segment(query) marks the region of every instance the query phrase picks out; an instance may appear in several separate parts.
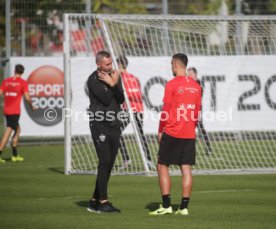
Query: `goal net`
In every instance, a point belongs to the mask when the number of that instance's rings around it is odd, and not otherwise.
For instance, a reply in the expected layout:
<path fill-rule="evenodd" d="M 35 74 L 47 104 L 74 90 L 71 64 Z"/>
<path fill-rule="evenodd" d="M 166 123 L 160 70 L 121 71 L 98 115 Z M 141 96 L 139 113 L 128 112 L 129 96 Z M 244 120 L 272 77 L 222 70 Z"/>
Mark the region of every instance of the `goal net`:
<path fill-rule="evenodd" d="M 133 89 L 132 80 L 123 80 L 125 91 L 126 103 L 123 108 L 129 115 L 129 123 L 125 123 L 121 140 L 122 146 L 119 150 L 112 174 L 156 174 L 156 169 L 151 165 L 156 163 L 159 146 L 157 139 L 160 113 L 166 82 L 173 78 L 171 70 L 171 56 L 177 53 L 186 53 L 189 58 L 188 68 L 193 67 L 197 69 L 200 82 L 203 89 L 202 106 L 202 120 L 197 127 L 197 155 L 194 173 L 243 173 L 276 172 L 276 73 L 275 69 L 276 49 L 276 16 L 258 17 L 243 16 L 239 17 L 199 16 L 138 16 L 108 15 L 64 14 L 64 59 L 65 81 L 65 107 L 64 111 L 65 125 L 65 173 L 69 174 L 80 173 L 96 173 L 98 160 L 91 137 L 87 112 L 89 105 L 89 100 L 85 86 L 89 75 L 96 69 L 95 54 L 102 49 L 110 52 L 114 61 L 114 68 L 118 68 L 117 58 L 124 55 L 129 61 L 127 71 L 137 78 L 141 89 L 141 94 Z M 144 118 L 137 120 L 137 113 L 132 105 L 138 101 L 142 102 L 141 112 Z M 179 167 L 171 165 L 170 170 L 172 174 L 179 174 Z"/>

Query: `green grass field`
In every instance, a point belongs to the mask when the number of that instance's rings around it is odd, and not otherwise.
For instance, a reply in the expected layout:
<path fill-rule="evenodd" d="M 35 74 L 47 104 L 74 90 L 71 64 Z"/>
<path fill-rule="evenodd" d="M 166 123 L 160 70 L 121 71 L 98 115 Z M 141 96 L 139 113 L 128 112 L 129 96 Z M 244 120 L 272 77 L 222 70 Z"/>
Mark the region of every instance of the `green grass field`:
<path fill-rule="evenodd" d="M 91 213 L 86 211 L 87 202 L 90 196 L 95 180 L 95 175 L 63 175 L 63 146 L 37 146 L 27 147 L 20 147 L 21 155 L 25 156 L 25 162 L 19 163 L 8 162 L 0 165 L 0 229 L 21 228 L 114 228 L 152 228 L 250 228 L 276 228 L 276 174 L 268 175 L 237 175 L 195 176 L 193 193 L 190 205 L 190 216 L 184 217 L 176 215 L 157 216 L 149 216 L 148 212 L 156 208 L 160 201 L 160 197 L 157 177 L 129 176 L 115 176 L 111 177 L 109 193 L 111 202 L 122 209 L 122 213 L 114 215 Z M 180 177 L 173 177 L 172 198 L 173 208 L 177 209 L 181 191 Z M 3 158 L 9 159 L 10 155 L 9 148 L 4 153 Z"/>

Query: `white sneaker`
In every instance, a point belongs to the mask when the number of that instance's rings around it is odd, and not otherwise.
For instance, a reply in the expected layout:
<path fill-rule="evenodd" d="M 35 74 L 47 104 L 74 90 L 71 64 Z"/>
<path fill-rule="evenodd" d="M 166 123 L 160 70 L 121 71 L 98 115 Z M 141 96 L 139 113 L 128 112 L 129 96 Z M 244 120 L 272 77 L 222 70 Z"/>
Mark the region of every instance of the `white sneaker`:
<path fill-rule="evenodd" d="M 189 215 L 188 210 L 187 208 L 186 208 L 182 210 L 178 209 L 175 213 L 176 215 L 180 214 L 178 215 L 187 215 L 185 216 Z"/>
<path fill-rule="evenodd" d="M 163 208 L 162 204 L 160 204 L 159 209 L 156 210 L 149 213 L 149 215 L 159 215 L 172 214 L 173 210 L 172 212 L 172 208 L 171 206 L 167 208 Z"/>
<path fill-rule="evenodd" d="M 24 158 L 18 155 L 19 156 L 12 156 L 11 158 L 12 162 L 18 162 L 16 161 L 20 162 L 24 161 Z"/>
<path fill-rule="evenodd" d="M 0 165 L 2 163 L 6 163 L 6 160 L 5 160 L 0 157 Z"/>

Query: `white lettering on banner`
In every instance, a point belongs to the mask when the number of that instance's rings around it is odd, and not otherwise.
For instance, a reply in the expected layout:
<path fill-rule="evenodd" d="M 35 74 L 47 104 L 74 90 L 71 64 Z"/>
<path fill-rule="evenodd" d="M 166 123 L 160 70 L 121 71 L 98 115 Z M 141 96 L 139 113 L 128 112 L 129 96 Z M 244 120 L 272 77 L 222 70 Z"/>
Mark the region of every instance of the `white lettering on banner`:
<path fill-rule="evenodd" d="M 32 103 L 35 108 L 39 108 L 43 109 L 48 108 L 60 108 L 60 109 L 64 107 L 64 101 L 63 97 L 31 97 Z"/>
<path fill-rule="evenodd" d="M 199 78 L 204 89 L 202 101 L 202 114 L 204 125 L 207 131 L 238 131 L 275 130 L 274 121 L 276 113 L 276 77 L 275 62 L 276 56 L 215 56 L 209 57 L 204 56 L 200 57 L 190 57 L 188 67 L 196 67 L 199 73 Z M 157 108 L 162 107 L 164 94 L 164 83 L 174 78 L 171 72 L 171 57 L 129 57 L 129 62 L 128 71 L 135 75 L 139 80 L 144 98 L 144 123 L 143 127 L 146 134 L 152 133 L 156 134 L 158 129 L 159 122 L 159 118 L 151 119 L 161 114 Z M 71 59 L 72 110 L 85 113 L 89 105 L 89 99 L 84 89 L 87 78 L 96 68 L 95 60 L 90 58 L 80 57 Z M 57 97 L 63 94 L 64 86 L 57 84 L 30 84 L 29 87 L 30 94 L 35 96 L 41 94 L 50 97 L 42 100 L 38 98 L 34 103 L 47 107 L 61 107 L 65 104 L 61 100 L 54 101 L 52 97 Z M 51 127 L 44 127 L 36 124 L 29 118 L 23 106 L 21 118 L 22 135 L 64 135 L 63 122 Z M 22 63 L 26 69 L 24 75 L 25 79 L 35 69 L 43 65 L 53 65 L 63 70 L 63 62 L 62 58 L 11 58 L 11 70 L 13 70 L 16 63 Z M 89 124 L 86 117 L 78 116 L 78 121 L 74 122 L 74 115 L 72 115 L 72 134 L 90 134 Z M 132 133 L 132 128 L 129 124 L 124 133 Z M 94 119 L 101 119 L 97 115 Z"/>
<path fill-rule="evenodd" d="M 63 94 L 64 89 L 64 85 L 60 84 L 29 84 L 28 89 L 29 87 L 29 92 L 30 96 L 37 96 L 41 94 L 44 96 L 62 96 Z"/>

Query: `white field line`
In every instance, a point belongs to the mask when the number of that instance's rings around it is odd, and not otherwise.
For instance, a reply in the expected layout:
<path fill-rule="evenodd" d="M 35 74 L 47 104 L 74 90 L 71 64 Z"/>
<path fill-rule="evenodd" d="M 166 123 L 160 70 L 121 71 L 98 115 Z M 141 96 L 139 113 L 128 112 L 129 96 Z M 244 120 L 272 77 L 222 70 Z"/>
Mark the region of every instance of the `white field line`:
<path fill-rule="evenodd" d="M 36 199 L 41 200 L 57 199 L 87 199 L 87 202 L 89 198 L 81 196 L 66 196 L 64 197 L 40 197 Z"/>
<path fill-rule="evenodd" d="M 237 190 L 239 189 L 235 190 L 237 189 L 230 189 L 228 190 L 216 190 L 200 191 L 194 191 L 194 193 L 222 193 L 237 192 L 253 192 L 257 190 L 252 189 L 243 189 Z"/>
<path fill-rule="evenodd" d="M 201 193 L 205 194 L 212 193 L 226 193 L 243 192 L 253 192 L 257 190 L 251 189 L 239 189 L 241 190 L 235 189 L 230 189 L 228 190 L 213 190 L 199 191 L 195 191 L 192 193 Z M 66 197 L 40 197 L 36 199 L 41 200 L 58 199 L 87 199 L 87 197 L 81 196 L 68 196 Z"/>
<path fill-rule="evenodd" d="M 89 197 L 88 199 L 86 195 L 85 197 L 83 196 L 66 196 L 62 197 L 39 197 L 35 199 L 42 200 L 57 199 L 84 199 L 88 201 Z M 112 195 L 109 195 L 109 197 L 112 197 Z"/>

